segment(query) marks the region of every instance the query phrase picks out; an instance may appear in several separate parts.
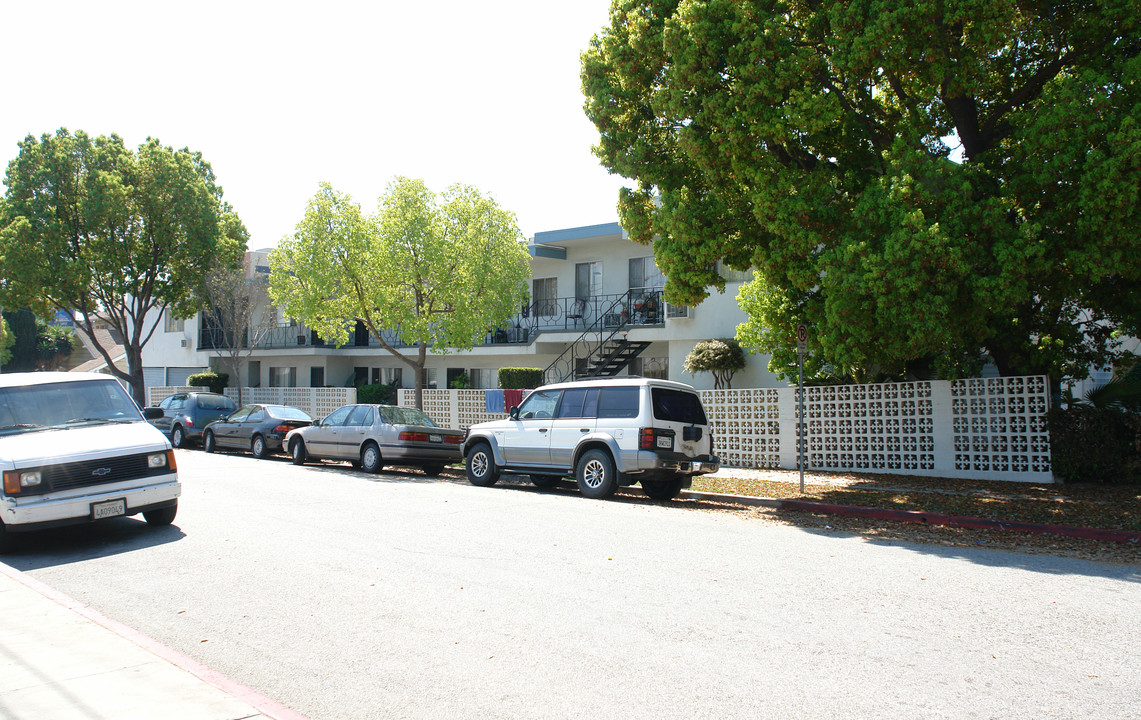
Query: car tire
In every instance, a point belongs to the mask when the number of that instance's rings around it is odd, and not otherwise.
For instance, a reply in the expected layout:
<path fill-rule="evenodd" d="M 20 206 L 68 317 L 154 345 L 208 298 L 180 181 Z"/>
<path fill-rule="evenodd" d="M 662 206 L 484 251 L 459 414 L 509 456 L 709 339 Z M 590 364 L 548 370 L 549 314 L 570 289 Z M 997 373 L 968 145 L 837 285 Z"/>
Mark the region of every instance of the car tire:
<path fill-rule="evenodd" d="M 204 432 L 203 439 L 203 450 L 207 453 L 213 453 L 216 449 L 216 440 L 213 432 L 209 430 Z"/>
<path fill-rule="evenodd" d="M 676 499 L 680 494 L 683 488 L 684 479 L 680 477 L 673 477 L 662 480 L 644 481 L 641 483 L 643 490 L 647 496 L 654 500 L 665 501 Z"/>
<path fill-rule="evenodd" d="M 471 484 L 483 487 L 494 485 L 499 480 L 500 472 L 496 467 L 494 456 L 490 447 L 487 443 L 481 442 L 474 445 L 467 454 L 465 465 L 466 476 Z"/>
<path fill-rule="evenodd" d="M 373 474 L 379 472 L 383 466 L 382 456 L 378 446 L 372 442 L 368 442 L 362 448 L 360 458 L 360 465 L 362 470 L 367 473 Z"/>
<path fill-rule="evenodd" d="M 304 465 L 308 457 L 307 451 L 303 440 L 299 438 L 293 441 L 290 446 L 290 453 L 292 461 L 294 465 Z"/>
<path fill-rule="evenodd" d="M 264 437 L 260 434 L 254 436 L 251 441 L 251 453 L 255 458 L 262 459 L 266 458 L 268 455 L 268 449 Z"/>
<path fill-rule="evenodd" d="M 444 465 L 438 464 L 432 464 L 428 465 L 424 465 L 422 469 L 425 474 L 430 477 L 438 477 L 442 472 L 444 468 Z"/>
<path fill-rule="evenodd" d="M 558 484 L 560 478 L 553 475 L 546 475 L 532 474 L 529 479 L 534 487 L 542 489 L 548 489 L 554 487 Z"/>
<path fill-rule="evenodd" d="M 185 432 L 181 425 L 175 425 L 171 431 L 171 443 L 174 448 L 183 448 L 186 444 L 186 439 Z"/>
<path fill-rule="evenodd" d="M 175 519 L 177 512 L 177 503 L 171 506 L 155 510 L 145 511 L 142 513 L 147 524 L 154 526 L 163 526 L 170 525 Z"/>
<path fill-rule="evenodd" d="M 597 449 L 593 449 L 586 452 L 581 456 L 576 466 L 576 480 L 582 494 L 588 498 L 599 499 L 609 497 L 617 488 L 617 475 L 613 461 L 608 452 Z"/>

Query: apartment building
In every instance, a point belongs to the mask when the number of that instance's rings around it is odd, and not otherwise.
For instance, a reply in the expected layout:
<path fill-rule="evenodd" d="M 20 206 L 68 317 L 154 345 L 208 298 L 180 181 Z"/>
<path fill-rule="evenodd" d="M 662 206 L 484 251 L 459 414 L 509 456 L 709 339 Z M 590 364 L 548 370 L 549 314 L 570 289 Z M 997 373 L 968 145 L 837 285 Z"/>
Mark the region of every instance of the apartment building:
<path fill-rule="evenodd" d="M 426 388 L 445 388 L 463 374 L 474 388 L 495 388 L 500 367 L 542 367 L 548 382 L 585 374 L 631 374 L 682 381 L 702 389 L 711 388 L 714 380 L 708 372 L 691 375 L 684 371 L 684 359 L 698 341 L 731 336 L 745 317 L 736 302 L 737 291 L 748 274 L 724 270 L 728 283 L 725 294 L 715 293 L 697 307 L 676 307 L 663 301 L 664 278 L 655 264 L 651 248 L 632 242 L 617 222 L 537 233 L 530 242 L 532 299 L 501 327 L 491 329 L 472 350 L 430 356 L 422 383 Z M 415 387 L 411 368 L 381 347 L 360 324 L 346 345 L 334 347 L 300 322 L 278 315 L 278 322 L 254 348 L 239 380 L 243 386 L 335 386 L 396 381 L 403 388 Z M 193 319 L 162 318 L 158 331 L 142 352 L 147 386 L 184 384 L 188 375 L 213 366 L 226 373 L 212 324 L 201 313 Z M 746 367 L 734 377 L 734 387 L 775 387 L 787 385 L 767 370 L 768 356 L 748 356 Z M 268 251 L 252 251 L 245 258 L 247 277 L 268 274 Z M 394 333 L 385 341 L 398 345 Z"/>

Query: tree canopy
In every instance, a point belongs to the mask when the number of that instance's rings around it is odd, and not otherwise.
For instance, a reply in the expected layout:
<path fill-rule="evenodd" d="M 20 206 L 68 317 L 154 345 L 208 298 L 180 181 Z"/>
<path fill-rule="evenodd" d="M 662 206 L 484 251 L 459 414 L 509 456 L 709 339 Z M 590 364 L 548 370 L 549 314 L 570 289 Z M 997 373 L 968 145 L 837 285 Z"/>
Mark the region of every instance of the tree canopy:
<path fill-rule="evenodd" d="M 514 215 L 471 186 L 454 185 L 438 196 L 421 181 L 399 177 L 390 182 L 375 214 L 366 216 L 352 198 L 324 183 L 309 203 L 293 237 L 285 238 L 271 255 L 270 295 L 287 316 L 303 320 L 322 337 L 340 345 L 347 342 L 352 321 L 360 320 L 384 349 L 414 370 L 417 406 L 422 407 L 421 378 L 428 351 L 444 354 L 454 349 L 470 349 L 490 329 L 504 324 L 526 301 L 530 261 Z"/>
<path fill-rule="evenodd" d="M 146 401 L 140 352 L 161 319 L 161 310 L 168 306 L 176 316 L 188 317 L 198 308 L 202 278 L 215 262 L 235 264 L 242 258 L 247 234 L 236 214 L 225 203 L 210 166 L 199 153 L 165 147 L 156 139 L 149 139 L 133 153 L 117 135 L 94 137 L 61 129 L 53 135 L 28 136 L 7 168 L 5 200 L 0 226 L 0 294 L 6 307 L 29 307 L 41 316 L 64 310 L 95 343 L 111 373 L 130 383 L 136 402 Z M 125 346 L 129 371 L 121 371 L 94 332 L 98 321 L 106 322 Z"/>
<path fill-rule="evenodd" d="M 602 134 L 595 152 L 607 168 L 638 182 L 618 199 L 622 224 L 636 240 L 652 244 L 672 302 L 694 304 L 726 284 L 717 267 L 756 268 L 739 301 L 751 319 L 737 330 L 743 345 L 773 354 L 771 369 L 784 374 L 795 359 L 794 327 L 802 321 L 810 327 L 808 368 L 856 377 L 927 367 L 951 375 L 975 371 L 988 356 L 1003 374 L 1040 373 L 1085 377 L 1091 364 L 1104 364 L 1118 353 L 1116 335 L 1138 332 L 1141 303 L 1141 35 L 1137 0 L 1084 4 L 1014 0 L 949 0 L 938 3 L 691 0 L 615 0 L 610 22 L 582 56 L 586 112 Z"/>

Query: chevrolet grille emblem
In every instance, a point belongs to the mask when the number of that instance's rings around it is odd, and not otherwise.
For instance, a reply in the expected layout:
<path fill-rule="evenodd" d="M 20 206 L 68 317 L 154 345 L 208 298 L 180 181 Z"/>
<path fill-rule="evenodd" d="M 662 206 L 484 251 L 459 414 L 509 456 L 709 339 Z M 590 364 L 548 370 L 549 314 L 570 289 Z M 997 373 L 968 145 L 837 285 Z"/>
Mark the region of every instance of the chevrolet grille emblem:
<path fill-rule="evenodd" d="M 92 471 L 92 475 L 101 477 L 111 472 L 111 468 L 107 467 L 102 467 L 96 469 Z"/>

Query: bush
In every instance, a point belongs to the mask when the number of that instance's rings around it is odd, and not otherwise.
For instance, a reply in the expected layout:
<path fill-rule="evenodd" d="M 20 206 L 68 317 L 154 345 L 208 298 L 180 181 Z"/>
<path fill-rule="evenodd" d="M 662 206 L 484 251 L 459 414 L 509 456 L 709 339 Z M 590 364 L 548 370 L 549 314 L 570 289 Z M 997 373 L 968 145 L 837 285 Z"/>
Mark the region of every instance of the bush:
<path fill-rule="evenodd" d="M 1056 476 L 1068 482 L 1099 483 L 1113 483 L 1136 482 L 1141 480 L 1141 416 L 1117 409 L 1077 406 L 1066 409 L 1052 409 L 1048 415 L 1053 470 Z"/>
<path fill-rule="evenodd" d="M 223 393 L 228 384 L 228 374 L 224 373 L 218 373 L 211 371 L 207 371 L 190 375 L 187 380 L 188 385 L 196 387 L 208 387 L 210 391 L 219 394 Z"/>
<path fill-rule="evenodd" d="M 539 368 L 506 368 L 499 368 L 498 375 L 499 387 L 503 389 L 532 389 L 543 385 L 543 370 Z"/>
<path fill-rule="evenodd" d="M 381 404 L 396 405 L 398 396 L 398 387 L 395 381 L 388 383 L 377 383 L 360 386 L 357 390 L 357 402 L 364 404 Z"/>

